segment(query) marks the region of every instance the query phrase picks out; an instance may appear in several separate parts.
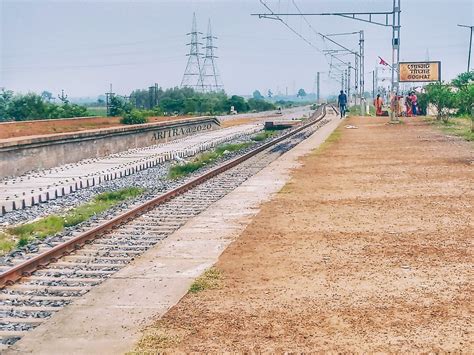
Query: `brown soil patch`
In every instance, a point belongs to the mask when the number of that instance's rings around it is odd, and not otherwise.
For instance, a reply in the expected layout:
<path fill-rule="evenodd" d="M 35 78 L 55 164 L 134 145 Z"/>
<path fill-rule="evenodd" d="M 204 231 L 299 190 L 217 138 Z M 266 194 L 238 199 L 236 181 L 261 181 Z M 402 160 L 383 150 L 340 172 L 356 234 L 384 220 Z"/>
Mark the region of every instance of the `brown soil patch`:
<path fill-rule="evenodd" d="M 375 118 L 351 118 L 346 124 L 358 125 L 359 129 L 339 128 L 340 138 L 303 159 L 304 166 L 295 172 L 289 184 L 269 203 L 263 205 L 261 211 L 240 237 L 224 252 L 216 266 L 221 273 L 219 287 L 186 296 L 160 320 L 146 331 L 137 349 L 154 352 L 160 350 L 194 352 L 252 351 L 297 352 L 327 351 L 348 352 L 403 352 L 474 351 L 472 328 L 472 253 L 474 186 L 472 145 L 443 135 L 417 119 L 401 125 L 388 125 Z"/>
<path fill-rule="evenodd" d="M 222 121 L 221 122 L 221 127 L 225 128 L 239 125 L 246 124 L 254 122 L 258 122 L 261 121 L 261 118 L 250 118 L 246 117 L 248 118 L 229 119 Z"/>
<path fill-rule="evenodd" d="M 90 118 L 66 119 L 43 120 L 37 121 L 11 122 L 0 124 L 0 139 L 52 134 L 74 132 L 123 126 L 120 122 L 120 117 L 92 117 Z M 189 117 L 191 116 L 180 116 L 176 117 L 149 117 L 149 123 L 170 121 Z"/>

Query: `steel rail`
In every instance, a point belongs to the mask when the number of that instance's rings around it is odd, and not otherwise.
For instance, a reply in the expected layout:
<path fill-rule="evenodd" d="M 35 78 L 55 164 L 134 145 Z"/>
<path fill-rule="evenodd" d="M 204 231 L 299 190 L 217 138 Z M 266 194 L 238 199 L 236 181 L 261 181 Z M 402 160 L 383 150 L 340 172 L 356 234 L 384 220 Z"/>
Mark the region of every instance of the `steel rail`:
<path fill-rule="evenodd" d="M 36 270 L 43 268 L 52 263 L 78 249 L 87 243 L 102 236 L 109 231 L 126 223 L 151 210 L 157 206 L 183 193 L 221 173 L 230 169 L 245 161 L 259 153 L 287 139 L 301 131 L 306 129 L 322 120 L 326 114 L 326 105 L 322 105 L 313 115 L 321 115 L 317 119 L 292 130 L 245 154 L 217 167 L 170 191 L 154 198 L 115 217 L 87 231 L 83 232 L 67 241 L 31 258 L 7 270 L 0 274 L 0 289 L 13 284 L 22 278 L 29 276 Z"/>

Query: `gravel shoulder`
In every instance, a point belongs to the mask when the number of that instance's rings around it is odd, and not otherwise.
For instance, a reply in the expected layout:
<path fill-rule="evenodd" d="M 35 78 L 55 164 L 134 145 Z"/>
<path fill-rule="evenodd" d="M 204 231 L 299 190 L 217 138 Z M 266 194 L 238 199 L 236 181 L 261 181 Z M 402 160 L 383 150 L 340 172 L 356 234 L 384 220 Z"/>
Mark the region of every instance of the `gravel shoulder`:
<path fill-rule="evenodd" d="M 294 171 L 292 179 L 273 200 L 262 205 L 259 213 L 236 241 L 225 250 L 216 265 L 220 275 L 217 286 L 197 293 L 189 293 L 162 318 L 146 329 L 136 349 L 140 352 L 165 350 L 171 352 L 271 351 L 403 352 L 473 351 L 472 298 L 474 172 L 472 144 L 441 134 L 418 119 L 399 125 L 388 125 L 384 119 L 354 117 L 341 125 L 331 142 L 302 159 L 303 166 Z M 359 129 L 345 129 L 345 125 L 355 125 Z"/>

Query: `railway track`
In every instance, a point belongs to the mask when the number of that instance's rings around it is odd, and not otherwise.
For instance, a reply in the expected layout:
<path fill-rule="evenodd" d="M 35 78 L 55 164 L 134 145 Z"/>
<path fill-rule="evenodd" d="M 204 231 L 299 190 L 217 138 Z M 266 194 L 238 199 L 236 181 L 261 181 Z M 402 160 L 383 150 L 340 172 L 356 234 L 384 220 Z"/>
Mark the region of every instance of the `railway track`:
<path fill-rule="evenodd" d="M 6 346 L 13 344 L 30 330 L 36 327 L 62 308 L 80 297 L 178 229 L 192 217 L 207 209 L 211 204 L 221 198 L 283 154 L 315 132 L 318 128 L 325 124 L 326 106 L 322 107 L 304 124 L 245 154 L 229 161 L 168 192 L 131 209 L 110 220 L 101 222 L 97 225 L 22 262 L 0 273 L 0 343 Z"/>

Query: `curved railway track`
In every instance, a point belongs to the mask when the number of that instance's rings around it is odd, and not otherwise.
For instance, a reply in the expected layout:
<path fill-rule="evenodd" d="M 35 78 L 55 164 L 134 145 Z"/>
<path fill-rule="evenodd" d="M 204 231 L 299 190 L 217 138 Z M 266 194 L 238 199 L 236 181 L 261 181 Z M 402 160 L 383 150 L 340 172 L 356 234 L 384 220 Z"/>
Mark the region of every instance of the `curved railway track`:
<path fill-rule="evenodd" d="M 166 193 L 156 197 L 117 216 L 75 236 L 4 271 L 0 275 L 0 343 L 7 345 L 12 344 L 64 306 L 78 298 L 122 268 L 135 258 L 167 237 L 190 219 L 224 196 L 285 152 L 289 150 L 325 124 L 326 106 L 322 106 L 307 122 L 245 154 L 229 161 Z"/>

